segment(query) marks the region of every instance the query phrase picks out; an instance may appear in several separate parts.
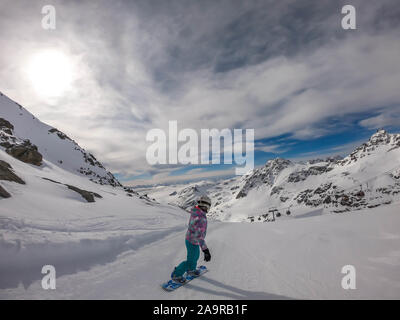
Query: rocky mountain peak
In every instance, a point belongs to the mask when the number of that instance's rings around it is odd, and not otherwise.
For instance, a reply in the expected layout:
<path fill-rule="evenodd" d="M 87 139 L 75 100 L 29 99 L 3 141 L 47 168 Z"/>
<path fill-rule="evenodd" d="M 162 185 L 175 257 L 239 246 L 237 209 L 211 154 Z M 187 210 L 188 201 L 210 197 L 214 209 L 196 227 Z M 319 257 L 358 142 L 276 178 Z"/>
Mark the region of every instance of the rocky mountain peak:
<path fill-rule="evenodd" d="M 61 168 L 70 172 L 77 173 L 86 177 L 93 182 L 115 186 L 121 186 L 120 182 L 90 153 L 81 147 L 73 140 L 59 130 L 40 121 L 24 108 L 9 98 L 2 94 L 0 97 L 0 148 L 15 158 L 23 162 L 39 166 L 43 164 L 43 160 L 47 161 Z"/>
<path fill-rule="evenodd" d="M 272 169 L 281 170 L 279 169 L 285 168 L 291 165 L 292 163 L 291 161 L 283 158 L 279 158 L 279 157 L 277 158 L 268 160 L 265 165 L 265 167 Z"/>
<path fill-rule="evenodd" d="M 281 158 L 276 158 L 274 159 L 268 160 L 266 164 L 262 167 L 253 171 L 253 173 L 245 177 L 245 182 L 242 188 L 239 192 L 236 197 L 238 199 L 246 196 L 249 190 L 255 187 L 262 185 L 267 185 L 272 186 L 274 183 L 277 176 L 285 169 L 293 165 L 293 163 L 289 160 Z"/>
<path fill-rule="evenodd" d="M 382 144 L 386 144 L 390 143 L 392 135 L 388 134 L 386 130 L 382 129 L 378 129 L 377 132 L 372 135 L 368 142 L 373 145 Z"/>
<path fill-rule="evenodd" d="M 342 160 L 337 162 L 343 166 L 352 163 L 356 162 L 360 159 L 373 154 L 377 154 L 383 152 L 389 152 L 400 147 L 400 134 L 389 134 L 386 130 L 382 129 L 378 129 L 377 132 L 372 135 L 369 140 L 358 147 L 349 155 Z"/>

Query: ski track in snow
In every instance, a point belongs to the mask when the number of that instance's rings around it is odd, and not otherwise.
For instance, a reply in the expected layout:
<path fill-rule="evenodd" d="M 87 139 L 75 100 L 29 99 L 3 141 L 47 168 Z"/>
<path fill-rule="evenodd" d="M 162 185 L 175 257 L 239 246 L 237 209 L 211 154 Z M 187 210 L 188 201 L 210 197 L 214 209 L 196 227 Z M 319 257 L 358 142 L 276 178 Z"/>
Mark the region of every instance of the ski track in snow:
<path fill-rule="evenodd" d="M 22 248 L 20 241 L 12 242 L 6 242 L 0 238 L 0 274 L 8 276 L 0 278 L 0 289 L 17 287 L 21 282 L 26 289 L 35 281 L 42 278 L 40 271 L 44 264 L 55 265 L 57 272 L 57 276 L 76 273 L 82 270 L 88 270 L 95 265 L 110 263 L 116 259 L 120 254 L 129 251 L 135 251 L 152 243 L 158 241 L 184 229 L 186 227 L 181 225 L 172 228 L 133 235 L 127 235 L 105 238 L 107 239 L 80 239 L 79 241 L 59 243 L 31 243 L 25 244 Z"/>
<path fill-rule="evenodd" d="M 145 218 L 141 221 L 137 218 L 125 219 L 116 221 L 114 215 L 94 218 L 69 220 L 61 221 L 56 221 L 49 219 L 45 219 L 32 221 L 25 219 L 15 219 L 7 217 L 0 217 L 0 230 L 29 230 L 27 229 L 56 232 L 69 232 L 78 233 L 108 231 L 123 231 L 146 230 L 157 230 L 164 229 L 157 226 L 158 219 Z M 93 222 L 93 220 L 101 220 L 97 222 Z M 104 219 L 108 219 L 110 221 L 104 221 Z"/>

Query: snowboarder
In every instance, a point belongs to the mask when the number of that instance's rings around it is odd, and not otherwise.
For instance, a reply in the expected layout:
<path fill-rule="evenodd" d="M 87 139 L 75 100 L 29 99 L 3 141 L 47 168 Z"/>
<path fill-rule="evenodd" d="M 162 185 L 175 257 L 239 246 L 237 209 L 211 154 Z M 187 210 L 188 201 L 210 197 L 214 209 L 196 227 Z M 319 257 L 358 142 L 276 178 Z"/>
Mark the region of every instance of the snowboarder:
<path fill-rule="evenodd" d="M 200 275 L 200 271 L 196 269 L 197 261 L 200 255 L 200 247 L 204 254 L 204 260 L 207 262 L 211 260 L 211 255 L 205 241 L 207 226 L 207 219 L 206 214 L 209 210 L 211 206 L 211 201 L 209 197 L 204 195 L 199 198 L 196 206 L 192 209 L 185 241 L 187 252 L 187 259 L 178 265 L 171 274 L 171 279 L 179 283 L 185 282 L 185 277 L 183 276 L 185 272 L 189 275 L 196 276 Z"/>

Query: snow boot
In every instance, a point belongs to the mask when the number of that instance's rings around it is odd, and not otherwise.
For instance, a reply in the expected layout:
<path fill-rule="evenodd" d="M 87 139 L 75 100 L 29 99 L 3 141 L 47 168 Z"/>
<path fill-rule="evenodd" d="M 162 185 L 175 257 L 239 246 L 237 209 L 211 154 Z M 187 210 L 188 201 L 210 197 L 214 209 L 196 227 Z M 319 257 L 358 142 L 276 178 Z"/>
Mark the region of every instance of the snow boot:
<path fill-rule="evenodd" d="M 181 276 L 176 276 L 175 273 L 176 267 L 175 267 L 173 272 L 171 274 L 171 279 L 176 282 L 180 283 L 184 283 L 186 281 L 185 277 Z"/>
<path fill-rule="evenodd" d="M 189 275 L 194 277 L 198 277 L 200 274 L 200 270 L 194 269 L 196 270 L 189 270 L 187 271 L 187 275 Z"/>

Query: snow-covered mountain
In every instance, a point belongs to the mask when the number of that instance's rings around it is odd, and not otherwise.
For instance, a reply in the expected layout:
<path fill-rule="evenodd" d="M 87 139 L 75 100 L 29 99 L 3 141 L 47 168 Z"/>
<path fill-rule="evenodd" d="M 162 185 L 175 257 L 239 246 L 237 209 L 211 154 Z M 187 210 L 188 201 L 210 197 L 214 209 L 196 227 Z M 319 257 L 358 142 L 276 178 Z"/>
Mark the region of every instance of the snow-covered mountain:
<path fill-rule="evenodd" d="M 165 186 L 147 187 L 141 187 L 133 189 L 143 195 L 149 195 L 154 198 L 164 203 L 169 203 L 177 206 L 185 210 L 189 210 L 196 202 L 201 195 L 208 193 L 215 188 L 216 183 L 212 181 L 199 181 L 201 182 L 185 184 Z"/>
<path fill-rule="evenodd" d="M 93 155 L 82 148 L 74 141 L 62 132 L 40 121 L 23 107 L 17 103 L 0 93 L 0 149 L 5 151 L 14 157 L 32 165 L 41 166 L 43 157 L 48 162 L 65 170 L 87 177 L 92 181 L 101 184 L 105 184 L 113 186 L 122 186 L 119 182 Z"/>
<path fill-rule="evenodd" d="M 278 215 L 299 215 L 312 209 L 326 208 L 325 212 L 342 212 L 374 207 L 391 203 L 400 197 L 400 134 L 391 134 L 383 130 L 378 130 L 368 141 L 357 148 L 345 158 L 337 157 L 299 162 L 278 158 L 268 161 L 263 167 L 255 169 L 247 175 L 217 182 L 210 182 L 194 183 L 187 185 L 160 187 L 147 192 L 161 201 L 173 203 L 186 209 L 192 204 L 194 199 L 201 193 L 208 193 L 213 201 L 213 206 L 210 212 L 210 216 L 226 221 L 263 221 L 272 219 L 269 209 L 277 209 Z"/>

